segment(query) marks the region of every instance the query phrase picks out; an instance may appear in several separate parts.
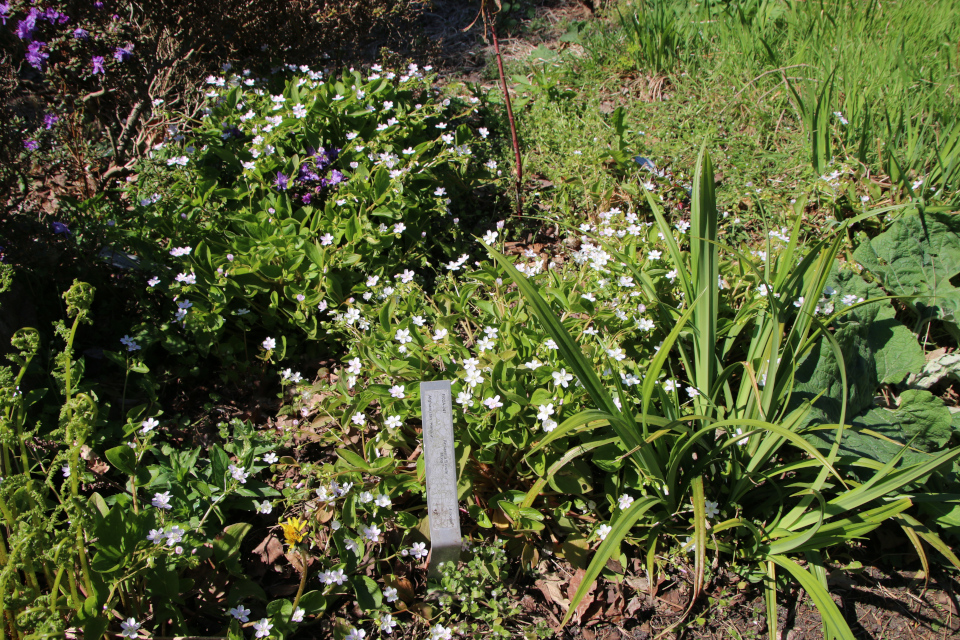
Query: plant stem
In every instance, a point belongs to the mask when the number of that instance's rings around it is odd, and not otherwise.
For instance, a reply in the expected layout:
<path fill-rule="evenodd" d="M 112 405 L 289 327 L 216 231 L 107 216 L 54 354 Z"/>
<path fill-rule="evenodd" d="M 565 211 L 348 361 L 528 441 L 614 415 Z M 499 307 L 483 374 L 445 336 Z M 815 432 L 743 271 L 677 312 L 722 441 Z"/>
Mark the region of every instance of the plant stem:
<path fill-rule="evenodd" d="M 305 589 L 307 578 L 307 557 L 306 550 L 301 547 L 300 552 L 302 564 L 301 573 L 301 580 L 299 586 L 293 605 L 293 609 L 291 613 L 291 618 L 290 622 L 292 622 L 292 618 L 296 611 L 300 600 Z"/>
<path fill-rule="evenodd" d="M 497 36 L 495 23 L 488 23 L 488 13 L 485 3 L 482 8 L 485 26 L 489 27 L 491 33 L 497 60 L 498 69 L 505 101 L 508 119 L 511 131 L 513 149 L 515 153 L 516 175 L 516 215 L 522 218 L 522 182 L 523 178 L 522 161 L 514 118 L 500 50 Z"/>

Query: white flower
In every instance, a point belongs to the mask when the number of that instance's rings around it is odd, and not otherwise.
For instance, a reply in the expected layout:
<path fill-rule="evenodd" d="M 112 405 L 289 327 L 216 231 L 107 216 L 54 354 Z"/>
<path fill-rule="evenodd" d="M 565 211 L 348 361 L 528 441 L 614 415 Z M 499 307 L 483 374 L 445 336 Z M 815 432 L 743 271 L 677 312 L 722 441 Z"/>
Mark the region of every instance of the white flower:
<path fill-rule="evenodd" d="M 402 419 L 398 415 L 394 415 L 388 417 L 385 422 L 385 425 L 389 428 L 399 428 L 402 424 Z"/>
<path fill-rule="evenodd" d="M 271 337 L 267 337 L 262 343 L 262 348 L 268 351 L 272 350 L 276 348 L 276 340 Z"/>
<path fill-rule="evenodd" d="M 737 444 L 740 446 L 746 445 L 749 441 L 749 437 L 746 437 L 739 440 L 738 440 Z M 738 435 L 742 435 L 743 431 L 739 426 L 736 430 L 736 434 Z"/>
<path fill-rule="evenodd" d="M 346 636 L 344 640 L 363 640 L 366 636 L 366 630 L 352 628 Z"/>
<path fill-rule="evenodd" d="M 425 320 L 422 316 L 416 315 L 417 316 L 412 316 L 411 320 L 415 326 L 421 327 L 425 325 Z"/>
<path fill-rule="evenodd" d="M 448 334 L 448 330 L 445 328 L 441 328 L 436 331 L 432 337 L 434 341 L 438 342 L 444 339 Z"/>
<path fill-rule="evenodd" d="M 547 349 L 553 350 L 557 350 L 558 346 L 557 345 L 553 339 L 547 339 L 544 343 Z"/>
<path fill-rule="evenodd" d="M 658 260 L 662 257 L 662 252 L 658 250 L 650 250 L 648 253 L 648 259 L 652 261 L 654 260 Z"/>
<path fill-rule="evenodd" d="M 395 275 L 395 278 L 399 279 L 403 283 L 408 283 L 412 281 L 416 274 L 412 270 L 406 269 L 403 273 Z"/>
<path fill-rule="evenodd" d="M 161 543 L 164 536 L 162 529 L 151 529 L 147 537 L 147 540 L 152 543 L 157 544 Z"/>
<path fill-rule="evenodd" d="M 618 499 L 618 505 L 621 510 L 625 510 L 631 506 L 634 501 L 633 497 L 627 494 L 622 494 Z"/>
<path fill-rule="evenodd" d="M 377 542 L 382 531 L 374 524 L 369 527 L 363 527 L 363 537 L 373 542 Z"/>
<path fill-rule="evenodd" d="M 390 388 L 390 395 L 395 398 L 402 399 L 405 397 L 404 390 L 404 385 L 395 385 Z"/>
<path fill-rule="evenodd" d="M 483 379 L 480 371 L 476 369 L 471 369 L 466 372 L 465 382 L 472 388 L 483 382 Z"/>
<path fill-rule="evenodd" d="M 678 271 L 675 269 L 673 269 L 666 274 L 667 279 L 671 281 L 672 282 L 676 279 L 678 275 Z"/>
<path fill-rule="evenodd" d="M 398 598 L 398 592 L 396 588 L 389 586 L 383 590 L 383 595 L 387 602 L 395 602 Z"/>
<path fill-rule="evenodd" d="M 686 391 L 689 397 L 692 398 L 696 397 L 700 395 L 700 392 L 695 388 L 691 386 L 687 386 Z"/>
<path fill-rule="evenodd" d="M 710 519 L 716 518 L 719 513 L 718 503 L 710 500 L 706 500 L 705 505 L 706 517 Z"/>
<path fill-rule="evenodd" d="M 386 494 L 379 494 L 375 500 L 376 505 L 381 508 L 389 508 L 392 504 L 391 498 Z"/>
<path fill-rule="evenodd" d="M 262 618 L 261 620 L 253 625 L 256 632 L 256 638 L 265 638 L 270 636 L 270 632 L 273 626 L 268 618 Z"/>
<path fill-rule="evenodd" d="M 413 543 L 410 551 L 410 555 L 417 559 L 425 558 L 428 554 L 425 543 Z"/>
<path fill-rule="evenodd" d="M 159 421 L 152 417 L 145 420 L 142 424 L 141 433 L 145 434 L 148 433 L 158 426 L 159 426 Z"/>
<path fill-rule="evenodd" d="M 492 230 L 488 230 L 485 234 L 481 240 L 486 244 L 490 245 L 495 244 L 498 233 Z"/>
<path fill-rule="evenodd" d="M 655 325 L 653 321 L 647 318 L 642 318 L 637 321 L 637 328 L 642 331 L 649 331 L 653 329 Z"/>
<path fill-rule="evenodd" d="M 574 376 L 571 374 L 567 373 L 565 369 L 561 369 L 561 371 L 551 373 L 555 384 L 562 386 L 562 387 L 567 388 L 569 382 L 573 380 Z"/>
<path fill-rule="evenodd" d="M 374 275 L 367 278 L 366 283 L 367 286 L 370 287 L 376 286 L 379 280 L 379 276 L 375 275 Z"/>
<path fill-rule="evenodd" d="M 472 406 L 473 401 L 472 396 L 468 390 L 463 390 L 457 394 L 457 403 L 461 405 L 468 405 Z"/>
<path fill-rule="evenodd" d="M 396 341 L 403 345 L 411 342 L 410 331 L 407 329 L 400 329 L 396 331 L 395 337 Z"/>
<path fill-rule="evenodd" d="M 539 409 L 537 416 L 538 420 L 543 421 L 549 420 L 550 416 L 554 415 L 554 407 L 552 403 L 545 405 L 541 405 L 537 408 Z"/>
<path fill-rule="evenodd" d="M 158 509 L 167 510 L 173 509 L 170 503 L 171 496 L 169 490 L 168 492 L 158 493 L 155 494 L 152 501 L 152 505 Z"/>
<path fill-rule="evenodd" d="M 321 238 L 321 246 L 328 246 L 332 244 L 334 237 L 329 233 L 325 233 Z"/>
<path fill-rule="evenodd" d="M 392 615 L 387 613 L 382 615 L 379 620 L 380 627 L 382 632 L 388 635 L 392 634 L 392 632 L 397 623 L 392 617 Z"/>
<path fill-rule="evenodd" d="M 430 629 L 430 635 L 429 640 L 452 640 L 453 636 L 452 633 L 452 629 L 444 627 L 438 623 L 436 626 Z"/>
<path fill-rule="evenodd" d="M 500 400 L 500 395 L 496 395 L 483 401 L 483 404 L 492 410 L 503 406 L 503 404 Z"/>
<path fill-rule="evenodd" d="M 131 617 L 126 620 L 121 622 L 122 636 L 130 638 L 138 638 L 138 631 L 141 625 L 133 618 Z"/>
<path fill-rule="evenodd" d="M 478 349 L 481 353 L 487 350 L 491 350 L 495 347 L 495 343 L 490 337 L 485 337 L 477 341 L 476 345 Z"/>
<path fill-rule="evenodd" d="M 356 375 L 360 374 L 362 369 L 362 365 L 361 361 L 357 356 L 348 362 L 347 372 Z"/>
<path fill-rule="evenodd" d="M 356 555 L 361 556 L 359 544 L 353 539 L 347 538 L 344 543 L 344 547 Z"/>
<path fill-rule="evenodd" d="M 481 127 L 478 131 L 483 139 L 487 138 L 489 134 L 489 130 L 485 127 Z"/>
<path fill-rule="evenodd" d="M 236 607 L 229 609 L 228 612 L 233 617 L 242 622 L 248 622 L 251 610 L 247 609 L 241 604 Z"/>
<path fill-rule="evenodd" d="M 160 279 L 155 276 L 148 280 L 148 284 L 150 287 L 154 287 L 158 284 L 160 283 Z"/>
<path fill-rule="evenodd" d="M 291 617 L 291 621 L 299 623 L 303 621 L 305 614 L 305 610 L 299 607 L 294 611 Z"/>
<path fill-rule="evenodd" d="M 676 390 L 677 384 L 675 380 L 669 378 L 663 381 L 663 387 L 664 391 L 671 392 Z"/>
<path fill-rule="evenodd" d="M 604 540 L 611 531 L 612 527 L 606 524 L 602 524 L 597 528 L 596 533 L 600 540 Z"/>
<path fill-rule="evenodd" d="M 543 421 L 542 426 L 544 432 L 548 433 L 554 430 L 558 425 L 558 423 L 552 419 L 548 419 Z"/>
<path fill-rule="evenodd" d="M 67 478 L 70 477 L 71 473 L 71 469 L 69 465 L 65 465 L 60 469 L 62 469 L 63 477 Z"/>
<path fill-rule="evenodd" d="M 272 505 L 269 501 L 265 501 L 257 506 L 257 503 L 254 503 L 257 508 L 257 512 L 263 514 L 267 515 L 271 513 L 273 509 Z"/>
<path fill-rule="evenodd" d="M 530 369 L 535 370 L 544 364 L 535 359 L 534 359 L 522 365 Z"/>
<path fill-rule="evenodd" d="M 617 347 L 615 348 L 606 350 L 608 356 L 619 362 L 625 359 L 626 355 L 622 348 Z"/>
<path fill-rule="evenodd" d="M 397 234 L 401 234 L 406 230 L 406 226 L 404 223 L 400 222 L 395 224 L 393 229 L 393 233 Z"/>

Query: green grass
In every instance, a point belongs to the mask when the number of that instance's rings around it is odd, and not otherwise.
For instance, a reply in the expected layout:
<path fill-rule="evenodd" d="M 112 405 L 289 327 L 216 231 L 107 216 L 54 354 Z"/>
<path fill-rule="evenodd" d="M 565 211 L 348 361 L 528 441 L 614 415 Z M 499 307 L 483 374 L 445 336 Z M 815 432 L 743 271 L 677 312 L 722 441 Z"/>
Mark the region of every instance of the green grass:
<path fill-rule="evenodd" d="M 869 197 L 871 205 L 921 199 L 923 205 L 957 206 L 960 177 L 960 129 L 956 129 L 955 105 L 960 103 L 960 7 L 948 0 L 917 2 L 738 2 L 689 4 L 678 0 L 640 0 L 609 7 L 603 20 L 569 25 L 563 50 L 552 56 L 541 50 L 508 66 L 519 102 L 518 117 L 526 173 L 554 183 L 548 202 L 552 213 L 575 210 L 580 204 L 616 201 L 624 182 L 643 177 L 626 159 L 635 154 L 653 159 L 658 166 L 691 167 L 705 139 L 712 149 L 719 178 L 718 199 L 721 211 L 738 206 L 753 210 L 756 200 L 780 204 L 806 193 L 822 208 L 859 211 L 861 196 Z M 841 184 L 828 189 L 819 176 L 841 169 Z M 623 134 L 618 136 L 612 111 L 623 108 Z M 605 157 L 623 148 L 619 164 Z M 677 182 L 689 184 L 689 176 L 677 175 Z M 911 186 L 922 178 L 924 189 Z"/>

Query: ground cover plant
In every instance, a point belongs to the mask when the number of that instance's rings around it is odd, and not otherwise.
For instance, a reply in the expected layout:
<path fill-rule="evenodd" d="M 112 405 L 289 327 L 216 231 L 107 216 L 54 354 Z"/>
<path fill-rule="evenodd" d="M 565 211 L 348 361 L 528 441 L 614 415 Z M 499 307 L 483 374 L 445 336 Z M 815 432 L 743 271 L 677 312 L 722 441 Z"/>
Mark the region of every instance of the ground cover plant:
<path fill-rule="evenodd" d="M 284 64 L 269 74 L 236 62 L 202 79 L 194 108 L 154 104 L 165 133 L 128 164 L 129 180 L 58 210 L 74 217 L 39 239 L 76 260 L 46 282 L 20 257 L 0 267 L 3 310 L 16 306 L 18 286 L 55 300 L 54 322 L 17 322 L 0 379 L 1 637 L 430 637 L 570 637 L 607 618 L 625 635 L 657 633 L 700 637 L 728 603 L 727 588 L 759 595 L 753 626 L 712 627 L 720 635 L 780 637 L 791 625 L 780 611 L 801 589 L 817 612 L 822 638 L 856 638 L 863 630 L 835 596 L 858 545 L 893 534 L 923 572 L 914 589 L 923 598 L 931 579 L 952 581 L 960 564 L 953 550 L 959 530 L 956 277 L 960 259 L 950 101 L 955 92 L 955 8 L 765 2 L 686 3 L 658 1 L 609 3 L 596 19 L 561 24 L 555 40 L 506 59 L 526 183 L 511 193 L 515 153 L 500 86 L 442 81 L 422 62 Z M 430 380 L 452 381 L 463 560 L 426 579 L 429 538 L 418 384 Z M 523 3 L 491 3 L 497 29 L 538 29 Z M 930 10 L 941 17 L 934 30 L 901 38 L 897 55 L 876 34 L 905 33 Z M 656 621 L 642 603 L 664 601 L 667 584 L 686 585 L 672 615 Z M 24 8 L 0 6 L 16 30 Z"/>

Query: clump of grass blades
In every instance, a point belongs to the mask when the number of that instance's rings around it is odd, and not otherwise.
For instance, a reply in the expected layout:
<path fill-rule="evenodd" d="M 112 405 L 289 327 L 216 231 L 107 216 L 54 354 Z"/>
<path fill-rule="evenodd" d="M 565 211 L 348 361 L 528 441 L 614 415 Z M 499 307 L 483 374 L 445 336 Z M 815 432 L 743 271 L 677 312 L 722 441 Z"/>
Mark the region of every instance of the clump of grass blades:
<path fill-rule="evenodd" d="M 640 413 L 620 409 L 631 406 L 621 385 L 616 385 L 617 402 L 539 291 L 501 255 L 491 250 L 495 259 L 512 277 L 540 323 L 557 344 L 564 362 L 576 375 L 596 406 L 569 418 L 535 446 L 528 455 L 573 432 L 610 427 L 650 492 L 613 516 L 611 528 L 592 561 L 565 617 L 565 623 L 628 535 L 647 552 L 647 571 L 653 578 L 657 545 L 663 536 L 687 533 L 687 526 L 676 518 L 692 504 L 694 571 L 692 607 L 704 586 L 707 550 L 759 566 L 764 572 L 771 639 L 776 637 L 776 571 L 789 573 L 810 595 L 821 613 L 826 638 L 854 638 L 829 594 L 822 550 L 867 534 L 888 520 L 900 523 L 923 556 L 921 538 L 960 568 L 960 561 L 940 539 L 906 513 L 913 501 L 901 493 L 906 486 L 960 457 L 960 449 L 944 451 L 923 462 L 896 468 L 907 447 L 884 465 L 857 459 L 852 464 L 875 472 L 862 484 L 843 474 L 838 453 L 846 426 L 846 371 L 841 350 L 828 328 L 834 317 L 822 322 L 814 314 L 845 237 L 836 231 L 804 250 L 798 245 L 799 215 L 787 248 L 758 268 L 751 259 L 718 242 L 713 164 L 704 148 L 699 155 L 693 185 L 689 250 L 681 251 L 658 204 L 647 194 L 648 204 L 678 269 L 678 284 L 686 303 L 679 308 L 659 299 L 656 287 L 635 256 L 615 255 L 623 262 L 634 265 L 635 277 L 663 326 L 673 326 L 648 367 L 642 388 Z M 791 403 L 793 378 L 799 363 L 822 340 L 830 344 L 838 363 L 844 398 L 838 425 L 807 425 L 811 402 Z M 769 290 L 765 303 L 743 303 L 732 322 L 720 322 L 718 287 L 721 248 Z M 692 415 L 682 415 L 676 400 L 654 384 L 670 358 L 680 362 L 698 392 Z M 721 522 L 707 523 L 707 492 L 737 506 L 737 514 Z M 802 436 L 813 427 L 830 429 L 835 435 L 830 451 L 819 451 Z M 582 446 L 562 459 L 568 461 L 590 449 Z M 806 568 L 789 556 L 803 553 Z M 793 300 L 802 300 L 798 311 L 790 312 Z"/>

